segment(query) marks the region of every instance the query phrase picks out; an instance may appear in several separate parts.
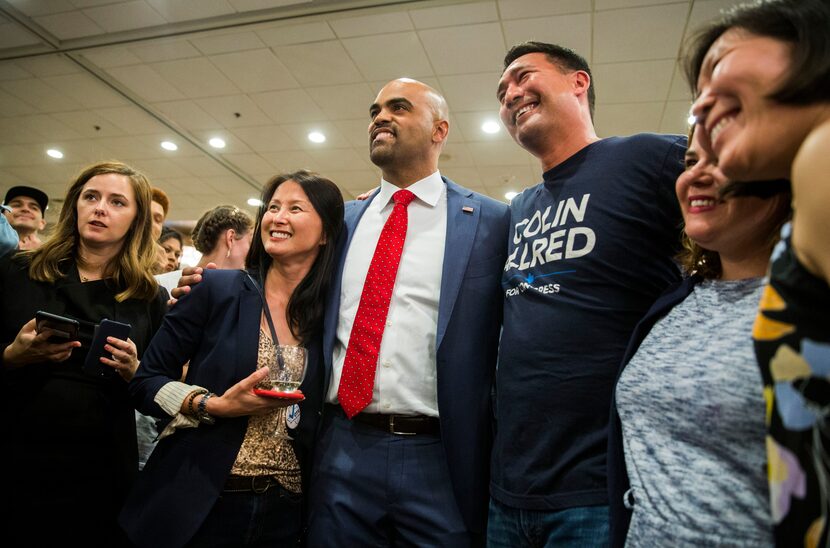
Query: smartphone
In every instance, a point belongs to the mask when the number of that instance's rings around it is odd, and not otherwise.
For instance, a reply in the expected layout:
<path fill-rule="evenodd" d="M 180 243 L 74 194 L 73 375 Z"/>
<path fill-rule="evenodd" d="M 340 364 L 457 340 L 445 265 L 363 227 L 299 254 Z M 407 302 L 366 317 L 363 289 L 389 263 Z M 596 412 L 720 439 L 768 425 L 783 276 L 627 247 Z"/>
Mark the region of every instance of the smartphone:
<path fill-rule="evenodd" d="M 44 311 L 36 311 L 36 331 L 39 333 L 47 329 L 53 331 L 53 336 L 48 340 L 51 342 L 64 342 L 77 340 L 80 325 L 78 321 L 67 317 L 61 316 Z"/>
<path fill-rule="evenodd" d="M 107 337 L 113 337 L 124 340 L 128 338 L 131 329 L 131 325 L 107 319 L 103 319 L 95 329 L 91 345 L 83 366 L 84 372 L 93 376 L 103 376 L 110 372 L 114 372 L 113 370 L 100 362 L 100 358 L 111 355 L 104 348 L 107 343 Z"/>

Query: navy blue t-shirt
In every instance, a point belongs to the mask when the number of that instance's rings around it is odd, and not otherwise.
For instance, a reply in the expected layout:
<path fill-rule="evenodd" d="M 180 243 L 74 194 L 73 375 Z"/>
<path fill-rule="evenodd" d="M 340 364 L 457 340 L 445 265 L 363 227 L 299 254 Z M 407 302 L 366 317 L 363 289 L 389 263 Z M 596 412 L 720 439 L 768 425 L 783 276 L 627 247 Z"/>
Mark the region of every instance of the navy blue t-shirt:
<path fill-rule="evenodd" d="M 544 181 L 512 199 L 508 260 L 502 277 L 505 305 L 496 384 L 496 429 L 490 491 L 496 500 L 511 507 L 544 510 L 607 504 L 606 477 L 607 426 L 614 379 L 633 328 L 664 289 L 681 277 L 672 257 L 679 248 L 681 219 L 674 188 L 676 178 L 682 169 L 686 140 L 680 136 L 644 134 L 623 138 L 609 138 L 594 142 L 544 174 Z"/>

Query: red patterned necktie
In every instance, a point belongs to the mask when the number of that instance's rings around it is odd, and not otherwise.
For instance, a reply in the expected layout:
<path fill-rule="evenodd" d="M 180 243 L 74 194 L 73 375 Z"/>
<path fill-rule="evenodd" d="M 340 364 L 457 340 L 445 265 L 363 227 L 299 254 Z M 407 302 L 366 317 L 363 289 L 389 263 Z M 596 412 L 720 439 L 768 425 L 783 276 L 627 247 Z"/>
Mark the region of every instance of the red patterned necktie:
<path fill-rule="evenodd" d="M 416 196 L 408 190 L 399 190 L 392 195 L 395 205 L 382 230 L 367 274 L 348 344 L 338 391 L 338 399 L 347 416 L 351 418 L 362 411 L 372 400 L 375 375 L 383 332 L 407 230 L 408 221 L 407 206 Z"/>

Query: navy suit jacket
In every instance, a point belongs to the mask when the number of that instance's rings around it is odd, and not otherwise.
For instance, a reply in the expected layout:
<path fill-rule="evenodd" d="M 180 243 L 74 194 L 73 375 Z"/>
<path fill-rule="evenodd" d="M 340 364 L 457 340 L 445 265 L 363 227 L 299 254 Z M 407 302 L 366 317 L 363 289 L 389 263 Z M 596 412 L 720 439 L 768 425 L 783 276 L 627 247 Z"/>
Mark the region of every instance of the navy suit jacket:
<path fill-rule="evenodd" d="M 190 360 L 186 383 L 204 387 L 219 395 L 256 370 L 262 302 L 257 288 L 243 270 L 210 270 L 204 272 L 202 282 L 197 285 L 171 309 L 143 357 L 138 372 L 128 387 L 137 408 L 143 413 L 161 418 L 170 418 L 153 400 L 159 389 L 172 379 L 180 378 L 183 364 Z M 161 440 L 141 473 L 120 517 L 120 523 L 136 546 L 183 546 L 199 528 L 219 497 L 242 443 L 247 427 L 248 417 L 231 418 L 216 418 L 216 424 L 176 430 L 174 434 Z M 301 423 L 292 433 L 303 472 L 307 472 L 322 399 L 320 338 L 309 346 L 308 370 L 301 389 L 307 398 L 301 404 Z"/>
<path fill-rule="evenodd" d="M 620 548 L 624 546 L 633 511 L 625 507 L 624 498 L 630 487 L 629 479 L 625 462 L 621 421 L 617 410 L 616 387 L 612 394 L 612 400 L 609 425 L 608 454 L 608 483 L 610 522 L 610 546 Z M 617 375 L 617 383 L 626 365 L 636 353 L 645 338 L 657 322 L 688 297 L 696 285 L 702 281 L 702 277 L 693 275 L 669 287 L 655 302 L 634 329 Z"/>
<path fill-rule="evenodd" d="M 486 527 L 490 456 L 493 431 L 491 393 L 497 356 L 503 301 L 500 285 L 502 270 L 506 260 L 509 214 L 507 205 L 471 191 L 443 177 L 447 190 L 447 229 L 440 295 L 436 343 L 437 395 L 442 439 L 456 500 L 465 522 L 471 531 L 482 534 Z M 338 261 L 327 301 L 323 340 L 323 355 L 325 366 L 325 388 L 330 384 L 344 262 L 358 222 L 377 193 L 370 200 L 346 203 L 345 229 L 338 243 Z"/>

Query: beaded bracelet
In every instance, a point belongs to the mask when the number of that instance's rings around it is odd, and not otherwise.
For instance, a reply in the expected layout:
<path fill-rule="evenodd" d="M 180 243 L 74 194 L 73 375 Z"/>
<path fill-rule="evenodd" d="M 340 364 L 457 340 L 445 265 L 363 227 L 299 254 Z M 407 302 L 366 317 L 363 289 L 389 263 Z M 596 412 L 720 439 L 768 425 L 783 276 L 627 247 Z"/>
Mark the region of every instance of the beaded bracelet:
<path fill-rule="evenodd" d="M 192 391 L 187 397 L 188 399 L 187 404 L 188 414 L 193 417 L 197 419 L 197 413 L 193 406 L 193 402 L 196 396 L 206 394 L 210 391 L 200 388 Z"/>
<path fill-rule="evenodd" d="M 197 412 L 196 416 L 201 423 L 211 425 L 215 423 L 215 418 L 208 414 L 206 410 L 206 405 L 208 400 L 216 395 L 208 391 L 202 398 L 197 406 Z"/>

